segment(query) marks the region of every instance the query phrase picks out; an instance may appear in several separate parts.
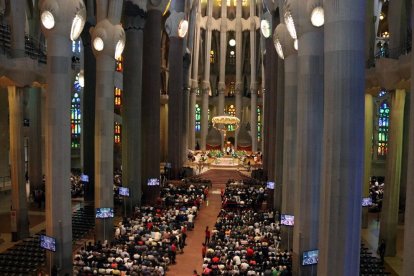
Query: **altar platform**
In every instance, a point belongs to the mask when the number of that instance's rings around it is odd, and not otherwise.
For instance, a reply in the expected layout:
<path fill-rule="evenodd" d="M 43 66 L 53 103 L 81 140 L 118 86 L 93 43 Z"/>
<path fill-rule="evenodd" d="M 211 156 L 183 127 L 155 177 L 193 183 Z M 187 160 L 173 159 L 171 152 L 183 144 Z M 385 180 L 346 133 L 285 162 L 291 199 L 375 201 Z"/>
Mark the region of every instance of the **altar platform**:
<path fill-rule="evenodd" d="M 239 159 L 231 157 L 218 157 L 220 158 L 215 158 L 210 164 L 211 167 L 232 167 L 232 168 L 240 166 L 239 165 Z"/>

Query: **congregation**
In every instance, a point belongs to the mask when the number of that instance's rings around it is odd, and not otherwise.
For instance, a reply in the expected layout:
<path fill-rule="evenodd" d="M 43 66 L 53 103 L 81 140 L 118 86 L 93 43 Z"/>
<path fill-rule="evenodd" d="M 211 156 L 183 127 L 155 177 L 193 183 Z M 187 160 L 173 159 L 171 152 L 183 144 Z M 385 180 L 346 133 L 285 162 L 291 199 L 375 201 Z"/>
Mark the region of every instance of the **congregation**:
<path fill-rule="evenodd" d="M 137 207 L 132 217 L 125 218 L 115 227 L 115 238 L 111 243 L 105 242 L 98 242 L 94 245 L 90 244 L 81 248 L 74 256 L 74 275 L 164 275 L 169 265 L 175 263 L 176 254 L 184 249 L 188 228 L 192 229 L 194 221 L 198 214 L 199 208 L 208 192 L 208 188 L 203 185 L 190 185 L 186 188 L 168 185 L 162 189 L 162 204 L 154 207 L 150 206 Z"/>

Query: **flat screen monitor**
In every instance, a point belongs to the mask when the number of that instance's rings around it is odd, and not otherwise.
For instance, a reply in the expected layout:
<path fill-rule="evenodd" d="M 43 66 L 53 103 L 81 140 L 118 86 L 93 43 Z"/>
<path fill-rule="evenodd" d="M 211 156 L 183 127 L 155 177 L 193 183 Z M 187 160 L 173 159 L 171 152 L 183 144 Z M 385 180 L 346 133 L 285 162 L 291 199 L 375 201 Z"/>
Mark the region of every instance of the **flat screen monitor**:
<path fill-rule="evenodd" d="M 367 207 L 372 206 L 372 198 L 368 197 L 364 197 L 363 199 L 362 197 L 362 207 Z"/>
<path fill-rule="evenodd" d="M 119 187 L 119 195 L 125 196 L 129 196 L 129 188 L 125 187 Z"/>
<path fill-rule="evenodd" d="M 47 250 L 54 252 L 56 251 L 56 240 L 55 238 L 44 235 L 40 235 L 40 247 Z"/>
<path fill-rule="evenodd" d="M 172 164 L 170 163 L 165 163 L 165 167 L 168 168 L 172 168 Z"/>
<path fill-rule="evenodd" d="M 149 186 L 158 186 L 160 185 L 160 181 L 159 178 L 149 178 L 147 184 Z"/>
<path fill-rule="evenodd" d="M 81 181 L 84 182 L 89 182 L 89 176 L 84 174 L 82 174 L 81 177 Z"/>
<path fill-rule="evenodd" d="M 281 225 L 292 226 L 294 226 L 294 217 L 293 215 L 281 214 Z"/>
<path fill-rule="evenodd" d="M 272 182 L 268 181 L 266 186 L 268 190 L 269 189 L 274 189 L 275 187 L 275 182 Z"/>
<path fill-rule="evenodd" d="M 96 208 L 96 218 L 113 218 L 114 216 L 114 212 L 113 208 Z"/>
<path fill-rule="evenodd" d="M 318 262 L 318 250 L 311 250 L 309 251 L 304 251 L 303 253 L 302 260 L 302 264 L 303 266 L 317 264 Z"/>

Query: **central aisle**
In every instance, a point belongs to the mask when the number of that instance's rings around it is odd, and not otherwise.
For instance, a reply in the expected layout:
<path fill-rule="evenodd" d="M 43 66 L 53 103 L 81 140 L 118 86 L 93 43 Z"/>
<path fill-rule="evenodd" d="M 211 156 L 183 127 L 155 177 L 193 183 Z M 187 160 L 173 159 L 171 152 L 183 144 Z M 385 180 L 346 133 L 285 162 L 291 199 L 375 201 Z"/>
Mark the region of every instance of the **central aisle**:
<path fill-rule="evenodd" d="M 204 203 L 195 222 L 195 227 L 193 231 L 188 231 L 187 242 L 186 240 L 187 246 L 185 246 L 183 254 L 177 254 L 176 260 L 177 264 L 169 266 L 169 269 L 165 275 L 172 276 L 191 276 L 195 269 L 201 276 L 202 258 L 201 249 L 205 237 L 204 233 L 206 226 L 209 226 L 210 230 L 213 228 L 218 214 L 221 208 L 221 202 L 220 189 L 225 187 L 228 179 L 241 180 L 245 178 L 237 170 L 209 170 L 201 175 L 203 179 L 208 179 L 212 181 L 212 188 L 209 193 L 208 198 L 208 202 Z"/>

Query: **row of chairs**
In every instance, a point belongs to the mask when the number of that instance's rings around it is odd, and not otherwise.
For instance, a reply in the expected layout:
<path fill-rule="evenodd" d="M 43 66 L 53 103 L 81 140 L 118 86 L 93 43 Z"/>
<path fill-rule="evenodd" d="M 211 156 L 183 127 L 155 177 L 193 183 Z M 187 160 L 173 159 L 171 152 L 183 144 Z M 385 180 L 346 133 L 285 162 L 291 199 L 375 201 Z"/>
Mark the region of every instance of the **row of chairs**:
<path fill-rule="evenodd" d="M 46 259 L 45 254 L 45 250 L 40 248 L 40 235 L 45 233 L 43 231 L 31 237 L 26 239 L 16 245 L 0 255 L 0 275 L 10 276 L 27 275 L 35 275 L 39 267 L 44 265 Z"/>
<path fill-rule="evenodd" d="M 363 244 L 361 244 L 360 259 L 360 275 L 363 276 L 378 276 L 389 275 L 392 273 L 387 272 L 384 267 L 383 264 L 380 259 L 372 255 L 372 254 L 367 247 Z"/>
<path fill-rule="evenodd" d="M 84 206 L 73 213 L 72 218 L 72 230 L 73 240 L 75 241 L 81 239 L 87 234 L 94 228 L 95 218 L 94 220 L 95 212 L 93 206 Z"/>

